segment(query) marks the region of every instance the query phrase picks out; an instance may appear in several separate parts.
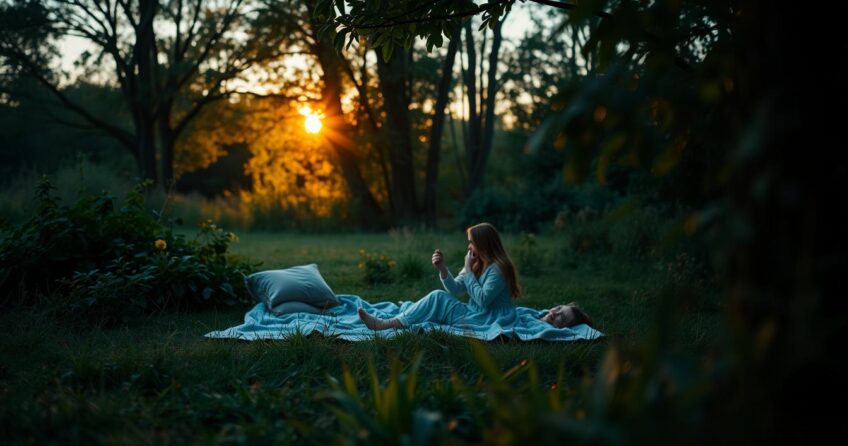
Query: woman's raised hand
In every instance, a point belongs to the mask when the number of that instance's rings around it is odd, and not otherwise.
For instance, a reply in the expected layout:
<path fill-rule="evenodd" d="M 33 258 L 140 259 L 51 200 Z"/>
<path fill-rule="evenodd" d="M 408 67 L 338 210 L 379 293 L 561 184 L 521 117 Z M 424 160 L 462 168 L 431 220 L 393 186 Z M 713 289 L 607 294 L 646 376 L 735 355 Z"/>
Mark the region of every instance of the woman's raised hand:
<path fill-rule="evenodd" d="M 436 249 L 432 256 L 432 263 L 435 268 L 440 272 L 443 277 L 447 276 L 447 269 L 444 263 L 444 255 L 440 249 Z"/>
<path fill-rule="evenodd" d="M 465 257 L 464 269 L 467 271 L 471 271 L 473 263 L 476 258 L 476 256 L 473 250 L 469 249 Z"/>

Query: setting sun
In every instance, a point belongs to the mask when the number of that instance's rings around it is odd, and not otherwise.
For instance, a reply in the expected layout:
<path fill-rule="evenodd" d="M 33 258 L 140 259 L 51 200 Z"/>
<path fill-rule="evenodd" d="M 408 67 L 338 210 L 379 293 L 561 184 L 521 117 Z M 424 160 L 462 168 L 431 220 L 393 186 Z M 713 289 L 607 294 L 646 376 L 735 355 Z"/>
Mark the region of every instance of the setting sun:
<path fill-rule="evenodd" d="M 312 114 L 307 116 L 305 120 L 305 127 L 307 132 L 315 134 L 319 132 L 322 127 L 322 123 L 320 117 L 317 115 Z"/>
<path fill-rule="evenodd" d="M 317 113 L 313 112 L 308 106 L 303 106 L 298 112 L 305 117 L 305 123 L 304 121 L 305 128 L 308 133 L 317 134 L 321 130 L 322 126 L 321 116 Z"/>

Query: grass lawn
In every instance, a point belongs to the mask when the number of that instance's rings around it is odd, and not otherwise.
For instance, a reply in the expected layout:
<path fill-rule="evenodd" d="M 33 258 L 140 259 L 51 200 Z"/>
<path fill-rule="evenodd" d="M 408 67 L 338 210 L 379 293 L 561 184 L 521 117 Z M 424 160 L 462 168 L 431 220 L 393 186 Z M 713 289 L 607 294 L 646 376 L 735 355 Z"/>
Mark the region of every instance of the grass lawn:
<path fill-rule="evenodd" d="M 40 308 L 16 309 L 0 316 L 0 435 L 16 443 L 71 442 L 150 443 L 286 441 L 316 442 L 359 435 L 348 427 L 323 396 L 348 368 L 364 398 L 370 398 L 369 357 L 384 387 L 394 359 L 403 369 L 420 353 L 416 403 L 448 417 L 460 412 L 455 391 L 444 390 L 452 374 L 470 383 L 482 374 L 475 360 L 475 342 L 444 335 L 404 335 L 390 341 L 351 343 L 316 337 L 252 343 L 202 338 L 204 333 L 240 324 L 247 307 L 190 313 L 168 313 L 142 318 L 120 328 L 91 327 L 50 305 Z M 629 258 L 609 253 L 569 253 L 562 235 L 539 236 L 531 254 L 541 261 L 531 268 L 519 269 L 525 296 L 515 304 L 539 309 L 575 300 L 596 320 L 596 328 L 608 336 L 596 342 L 555 343 L 507 341 L 483 344 L 499 370 L 506 370 L 526 359 L 535 364 L 540 385 L 564 384 L 569 387 L 594 376 L 610 342 L 634 346 L 647 334 L 660 286 L 666 278 L 665 266 L 651 257 Z M 433 249 L 442 248 L 452 273 L 460 268 L 466 245 L 463 232 L 448 234 L 409 233 L 330 235 L 243 233 L 231 249 L 236 254 L 264 262 L 260 269 L 273 269 L 315 262 L 336 294 L 357 294 L 372 302 L 418 299 L 441 285 L 429 261 Z M 702 304 L 682 316 L 672 337 L 681 349 L 696 354 L 708 351 L 717 339 L 721 314 L 716 304 Z M 371 286 L 364 283 L 358 266 L 361 249 L 393 258 L 398 264 L 394 283 Z M 521 236 L 506 236 L 505 242 L 514 259 L 522 244 Z M 716 290 L 704 290 L 705 303 L 715 299 Z"/>

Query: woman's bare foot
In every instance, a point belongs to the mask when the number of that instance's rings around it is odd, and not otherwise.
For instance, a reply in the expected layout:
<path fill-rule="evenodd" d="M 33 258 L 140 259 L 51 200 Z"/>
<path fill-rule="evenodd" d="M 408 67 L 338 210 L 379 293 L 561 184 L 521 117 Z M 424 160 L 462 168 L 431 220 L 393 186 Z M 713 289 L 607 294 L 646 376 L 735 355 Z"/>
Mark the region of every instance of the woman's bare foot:
<path fill-rule="evenodd" d="M 378 318 L 368 313 L 364 309 L 360 308 L 358 310 L 358 314 L 368 328 L 374 330 L 383 330 L 391 328 L 399 328 L 400 326 L 399 322 L 395 319 L 389 319 L 389 320 Z"/>

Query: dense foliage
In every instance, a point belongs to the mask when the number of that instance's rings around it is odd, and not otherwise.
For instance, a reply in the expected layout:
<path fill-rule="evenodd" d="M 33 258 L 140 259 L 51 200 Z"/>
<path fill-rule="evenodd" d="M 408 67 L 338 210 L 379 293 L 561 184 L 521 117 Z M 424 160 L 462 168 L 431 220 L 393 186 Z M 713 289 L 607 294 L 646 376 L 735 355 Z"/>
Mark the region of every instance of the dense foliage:
<path fill-rule="evenodd" d="M 72 206 L 61 205 L 52 193 L 53 187 L 46 176 L 38 187 L 36 198 L 38 204 L 33 216 L 22 225 L 6 227 L 0 249 L 0 289 L 6 297 L 4 303 L 36 303 L 41 299 L 67 295 L 72 311 L 112 322 L 167 308 L 198 308 L 213 305 L 232 305 L 249 300 L 244 290 L 243 275 L 252 271 L 255 266 L 240 258 L 227 255 L 228 244 L 238 239 L 235 234 L 225 232 L 210 221 L 204 222 L 193 241 L 173 231 L 174 219 L 148 211 L 144 204 L 144 187 L 150 183 L 141 182 L 120 201 L 106 193 L 85 195 Z"/>

